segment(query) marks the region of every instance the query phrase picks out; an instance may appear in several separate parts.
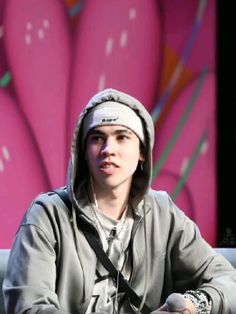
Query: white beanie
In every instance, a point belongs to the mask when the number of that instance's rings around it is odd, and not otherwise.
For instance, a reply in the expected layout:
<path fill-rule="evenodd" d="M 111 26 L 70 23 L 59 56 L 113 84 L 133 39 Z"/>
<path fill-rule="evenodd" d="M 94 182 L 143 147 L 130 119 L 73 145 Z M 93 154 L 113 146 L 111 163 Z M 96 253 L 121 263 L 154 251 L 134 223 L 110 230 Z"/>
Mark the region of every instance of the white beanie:
<path fill-rule="evenodd" d="M 134 132 L 145 146 L 145 140 L 144 129 L 142 121 L 135 111 L 128 106 L 114 101 L 107 101 L 100 104 L 91 109 L 91 111 L 85 116 L 83 124 L 83 141 L 87 135 L 89 130 L 98 126 L 105 125 L 121 125 L 128 128 Z"/>

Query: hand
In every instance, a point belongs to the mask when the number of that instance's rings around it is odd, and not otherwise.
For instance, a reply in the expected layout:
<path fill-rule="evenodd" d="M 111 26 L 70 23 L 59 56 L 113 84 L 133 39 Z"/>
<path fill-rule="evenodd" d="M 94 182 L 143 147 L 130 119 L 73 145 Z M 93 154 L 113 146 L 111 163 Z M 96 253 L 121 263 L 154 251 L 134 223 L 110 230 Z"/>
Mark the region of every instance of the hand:
<path fill-rule="evenodd" d="M 153 314 L 163 314 L 167 313 L 178 314 L 196 314 L 196 309 L 194 305 L 191 300 L 187 299 L 184 298 L 182 294 L 177 293 L 173 293 L 167 298 L 166 303 L 156 310 L 150 313 Z"/>

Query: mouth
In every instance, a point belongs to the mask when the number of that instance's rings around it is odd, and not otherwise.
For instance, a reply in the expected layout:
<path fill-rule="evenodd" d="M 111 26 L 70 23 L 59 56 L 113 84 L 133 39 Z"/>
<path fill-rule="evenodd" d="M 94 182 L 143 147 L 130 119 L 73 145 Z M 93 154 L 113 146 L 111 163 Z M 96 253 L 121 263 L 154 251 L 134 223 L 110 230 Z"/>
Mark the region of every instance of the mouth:
<path fill-rule="evenodd" d="M 100 169 L 105 169 L 103 170 L 110 169 L 118 168 L 118 165 L 113 162 L 102 162 L 100 165 Z"/>
<path fill-rule="evenodd" d="M 115 175 L 113 174 L 117 173 L 117 169 L 120 168 L 115 162 L 109 161 L 102 161 L 99 166 L 100 171 L 105 175 L 107 176 L 107 175 L 111 176 L 109 175 Z"/>

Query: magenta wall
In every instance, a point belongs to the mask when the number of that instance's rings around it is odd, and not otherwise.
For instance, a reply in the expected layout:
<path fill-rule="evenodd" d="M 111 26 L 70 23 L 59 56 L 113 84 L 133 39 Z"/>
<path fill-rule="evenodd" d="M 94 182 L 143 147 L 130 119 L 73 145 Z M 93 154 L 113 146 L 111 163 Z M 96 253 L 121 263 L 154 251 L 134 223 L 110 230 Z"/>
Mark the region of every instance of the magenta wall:
<path fill-rule="evenodd" d="M 23 214 L 34 197 L 39 193 L 65 184 L 65 180 L 71 134 L 78 114 L 91 96 L 98 91 L 107 87 L 117 88 L 131 94 L 141 100 L 152 115 L 156 126 L 156 140 L 154 152 L 154 169 L 153 188 L 166 190 L 171 194 L 178 206 L 197 222 L 203 235 L 212 245 L 216 245 L 217 219 L 216 188 L 216 103 L 215 95 L 216 83 L 215 47 L 216 17 L 215 1 L 161 0 L 128 0 L 95 0 L 91 1 L 29 0 L 0 0 L 0 248 L 9 248 Z"/>

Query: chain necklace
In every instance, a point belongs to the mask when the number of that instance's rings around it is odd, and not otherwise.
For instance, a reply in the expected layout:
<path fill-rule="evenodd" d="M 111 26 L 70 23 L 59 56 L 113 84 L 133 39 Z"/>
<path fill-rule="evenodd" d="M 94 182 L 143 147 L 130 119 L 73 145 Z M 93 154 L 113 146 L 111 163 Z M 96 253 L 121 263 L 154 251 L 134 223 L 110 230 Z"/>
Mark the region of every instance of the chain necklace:
<path fill-rule="evenodd" d="M 101 238 L 101 241 L 105 251 L 118 271 L 117 283 L 115 286 L 113 281 L 108 277 L 106 286 L 109 287 L 109 290 L 106 289 L 105 296 L 107 300 L 115 294 L 115 301 L 113 304 L 113 313 L 118 313 L 119 304 L 120 297 L 118 293 L 119 291 L 119 280 L 120 272 L 123 268 L 124 274 L 127 279 L 131 274 L 131 263 L 130 254 L 127 256 L 124 250 L 126 245 L 127 248 L 130 240 L 131 232 L 133 224 L 133 217 L 130 216 L 131 212 L 131 208 L 128 204 L 125 208 L 121 218 L 117 223 L 110 226 L 112 219 L 110 219 L 99 210 L 98 204 L 93 186 L 92 180 L 90 180 L 90 190 L 89 188 L 90 196 L 90 212 L 93 217 Z M 99 270 L 102 265 L 98 262 L 97 269 Z M 113 242 L 115 238 L 117 241 Z"/>
<path fill-rule="evenodd" d="M 98 211 L 97 207 L 96 207 L 92 204 L 91 203 L 92 212 L 94 217 L 98 228 L 101 229 L 104 234 L 106 240 L 108 245 L 108 248 L 110 248 L 111 244 L 115 238 L 117 238 L 124 229 L 125 223 L 126 223 L 128 206 L 126 206 L 124 216 L 122 216 L 122 223 L 120 222 L 115 226 L 112 228 L 109 234 L 107 234 L 107 232 L 101 220 L 100 219 L 97 211 Z M 117 225 L 119 225 L 120 223 L 120 227 L 118 231 Z"/>
<path fill-rule="evenodd" d="M 126 234 L 123 240 L 119 238 L 119 243 L 121 243 L 120 250 L 115 252 L 112 246 L 113 242 L 116 237 L 116 240 L 124 229 L 126 225 L 127 231 L 130 224 L 128 217 L 128 213 L 129 209 L 128 205 L 127 205 L 120 221 L 115 226 L 111 228 L 109 235 L 103 223 L 99 216 L 100 212 L 98 208 L 94 204 L 90 204 L 91 212 L 95 219 L 95 222 L 99 231 L 100 229 L 105 236 L 106 245 L 104 249 L 114 265 L 118 269 L 117 276 L 117 285 L 112 284 L 112 286 L 114 285 L 115 300 L 113 306 L 113 313 L 118 314 L 119 312 L 118 310 L 120 297 L 118 293 L 119 293 L 119 278 L 122 269 L 126 263 L 127 268 L 127 262 L 126 258 L 124 251 L 124 246 L 127 245 L 127 241 L 130 236 Z M 126 269 L 126 277 L 130 276 L 130 269 L 128 273 Z M 118 245 L 114 242 L 114 246 Z M 119 228 L 116 227 L 119 225 Z"/>
<path fill-rule="evenodd" d="M 103 223 L 99 217 L 99 209 L 93 185 L 93 181 L 91 179 L 90 183 L 91 193 L 92 191 L 93 202 L 90 202 L 90 208 L 91 212 L 95 219 L 95 222 L 97 226 L 98 230 L 101 230 L 105 237 L 105 239 L 108 249 L 108 256 L 110 251 L 111 245 L 115 238 L 119 238 L 118 237 L 123 230 L 127 219 L 128 205 L 126 206 L 121 219 L 110 231 L 108 235 Z M 121 223 L 121 225 L 118 232 L 117 231 L 117 226 L 120 225 Z M 122 224 L 121 222 L 122 219 Z"/>

